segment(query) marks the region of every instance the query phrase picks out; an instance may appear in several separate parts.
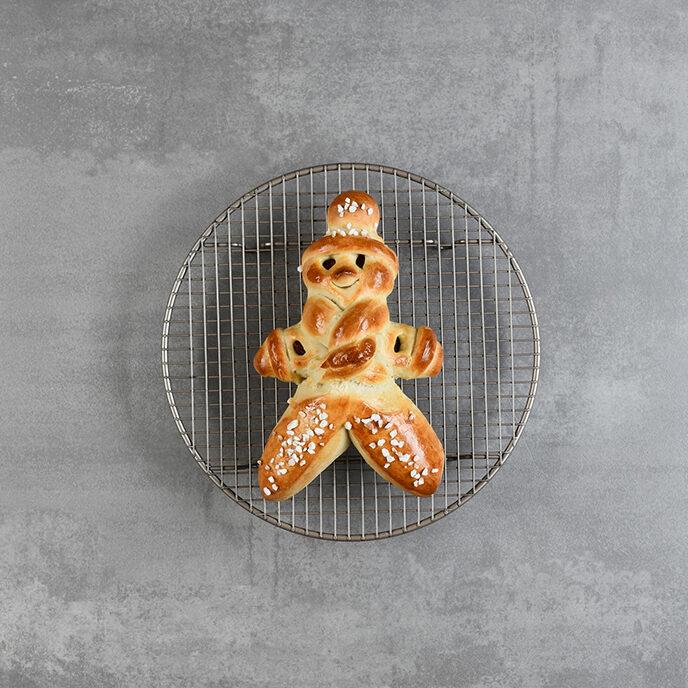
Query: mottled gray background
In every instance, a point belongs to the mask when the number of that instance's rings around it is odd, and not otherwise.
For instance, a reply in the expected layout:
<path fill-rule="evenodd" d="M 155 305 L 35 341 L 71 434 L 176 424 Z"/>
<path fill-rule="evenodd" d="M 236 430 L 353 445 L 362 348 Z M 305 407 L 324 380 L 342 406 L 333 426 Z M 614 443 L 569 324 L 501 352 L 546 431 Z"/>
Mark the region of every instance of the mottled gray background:
<path fill-rule="evenodd" d="M 686 686 L 688 679 L 686 401 L 686 245 L 688 122 L 688 11 L 684 0 L 649 2 L 289 2 L 5 0 L 0 4 L 2 257 L 2 352 L 0 519 L 0 685 L 13 687 L 208 686 L 315 686 L 516 688 Z M 205 224 L 238 195 L 276 174 L 312 163 L 354 159 L 411 169 L 454 189 L 488 218 L 510 243 L 531 284 L 542 327 L 543 365 L 539 395 L 523 440 L 499 475 L 475 500 L 434 526 L 386 542 L 357 544 L 319 542 L 277 530 L 228 501 L 194 465 L 172 422 L 160 380 L 159 341 L 164 304 L 179 264 Z"/>

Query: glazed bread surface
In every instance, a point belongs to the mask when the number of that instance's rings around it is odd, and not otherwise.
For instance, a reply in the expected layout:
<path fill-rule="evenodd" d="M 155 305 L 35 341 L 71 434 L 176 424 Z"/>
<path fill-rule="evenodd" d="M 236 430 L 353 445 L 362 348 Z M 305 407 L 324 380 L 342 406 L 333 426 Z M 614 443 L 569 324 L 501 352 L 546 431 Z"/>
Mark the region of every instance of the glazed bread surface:
<path fill-rule="evenodd" d="M 287 408 L 268 438 L 258 467 L 259 487 L 266 500 L 285 500 L 303 489 L 353 443 L 369 466 L 389 482 L 410 493 L 422 496 L 432 494 L 441 481 L 445 454 L 439 439 L 423 414 L 394 382 L 396 378 L 410 379 L 438 374 L 443 360 L 442 348 L 430 327 L 415 327 L 391 322 L 386 300 L 393 288 L 398 271 L 397 255 L 384 244 L 377 231 L 380 215 L 376 201 L 364 192 L 351 190 L 338 195 L 328 207 L 326 235 L 305 249 L 299 270 L 308 292 L 301 321 L 292 327 L 271 331 L 253 359 L 257 373 L 299 385 Z"/>

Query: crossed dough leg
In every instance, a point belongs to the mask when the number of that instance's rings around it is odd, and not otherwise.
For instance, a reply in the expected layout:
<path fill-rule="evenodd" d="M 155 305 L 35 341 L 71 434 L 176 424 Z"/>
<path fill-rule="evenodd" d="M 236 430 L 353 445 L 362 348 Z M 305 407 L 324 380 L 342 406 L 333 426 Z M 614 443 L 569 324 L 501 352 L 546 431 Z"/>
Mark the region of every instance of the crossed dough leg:
<path fill-rule="evenodd" d="M 376 410 L 364 402 L 355 402 L 350 410 L 351 440 L 366 462 L 381 476 L 399 488 L 419 496 L 433 495 L 441 481 L 444 463 L 444 455 L 442 446 L 434 431 L 423 414 L 400 390 L 399 394 L 405 402 L 399 410 L 391 411 Z"/>
<path fill-rule="evenodd" d="M 306 486 L 346 450 L 351 440 L 366 462 L 381 476 L 396 486 L 418 496 L 427 496 L 435 491 L 442 477 L 443 451 L 439 439 L 423 414 L 399 389 L 397 394 L 384 411 L 376 409 L 365 401 L 343 397 L 318 396 L 299 402 L 292 402 L 268 437 L 259 467 L 259 486 L 265 500 L 284 500 L 294 495 Z"/>

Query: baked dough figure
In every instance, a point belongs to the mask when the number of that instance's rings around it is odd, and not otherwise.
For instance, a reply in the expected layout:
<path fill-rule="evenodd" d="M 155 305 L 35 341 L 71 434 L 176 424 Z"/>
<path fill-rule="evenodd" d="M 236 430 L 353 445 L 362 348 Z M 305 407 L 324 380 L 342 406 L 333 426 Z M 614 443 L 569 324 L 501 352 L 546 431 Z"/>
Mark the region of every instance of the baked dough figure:
<path fill-rule="evenodd" d="M 443 352 L 433 331 L 427 327 L 416 328 L 390 321 L 386 299 L 391 292 L 398 272 L 398 258 L 377 233 L 379 210 L 374 198 L 360 191 L 348 191 L 337 196 L 328 208 L 326 235 L 306 248 L 299 268 L 308 291 L 301 322 L 289 328 L 272 330 L 254 358 L 254 366 L 262 376 L 270 376 L 299 385 L 288 407 L 269 436 L 258 469 L 260 490 L 267 501 L 288 499 L 311 482 L 353 442 L 365 461 L 382 477 L 405 491 L 422 496 L 433 494 L 441 479 L 444 462 L 443 446 L 425 417 L 395 383 L 395 378 L 409 379 L 436 375 L 442 366 Z"/>

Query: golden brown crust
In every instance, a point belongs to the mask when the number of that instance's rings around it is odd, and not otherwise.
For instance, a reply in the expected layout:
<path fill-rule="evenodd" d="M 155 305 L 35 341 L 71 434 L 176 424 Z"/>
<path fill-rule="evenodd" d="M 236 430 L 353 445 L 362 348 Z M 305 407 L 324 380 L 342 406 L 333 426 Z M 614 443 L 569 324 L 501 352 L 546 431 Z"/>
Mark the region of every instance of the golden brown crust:
<path fill-rule="evenodd" d="M 430 376 L 436 375 L 441 368 L 443 360 L 443 351 L 433 331 L 428 327 L 423 326 L 418 329 L 414 353 L 410 364 L 414 373 L 413 377 L 417 377 L 422 374 Z"/>
<path fill-rule="evenodd" d="M 327 370 L 322 379 L 343 379 L 350 378 L 359 374 L 364 367 L 370 362 L 376 351 L 376 346 L 374 338 L 367 338 L 348 346 L 342 347 L 332 352 L 323 362 L 321 367 Z"/>
<path fill-rule="evenodd" d="M 389 321 L 389 313 L 386 303 L 373 300 L 368 300 L 355 303 L 343 314 L 332 331 L 329 344 L 337 346 L 360 337 L 379 332 Z"/>
<path fill-rule="evenodd" d="M 263 344 L 255 355 L 253 361 L 254 367 L 259 374 L 263 376 L 271 376 L 287 382 L 294 381 L 299 381 L 291 369 L 288 355 L 284 343 L 281 338 L 279 329 L 274 329 L 268 336 Z"/>
<path fill-rule="evenodd" d="M 364 237 L 356 236 L 325 236 L 311 244 L 304 252 L 302 261 L 303 265 L 308 261 L 334 253 L 347 252 L 366 255 L 386 261 L 394 268 L 395 277 L 398 271 L 398 258 L 392 250 L 379 241 Z"/>
<path fill-rule="evenodd" d="M 309 334 L 324 336 L 329 329 L 333 321 L 334 317 L 340 310 L 331 300 L 316 297 L 307 299 L 303 309 L 303 313 L 301 323 Z"/>
<path fill-rule="evenodd" d="M 335 197 L 328 208 L 327 220 L 328 229 L 341 229 L 349 232 L 351 229 L 364 230 L 372 233 L 376 232 L 380 217 L 379 209 L 374 198 L 365 192 L 352 190 L 344 192 Z"/>
<path fill-rule="evenodd" d="M 373 292 L 377 292 L 381 294 L 388 295 L 392 290 L 397 273 L 390 271 L 385 265 L 377 265 L 372 268 L 367 275 L 365 286 Z"/>
<path fill-rule="evenodd" d="M 315 243 L 305 251 L 302 260 L 302 269 L 304 282 L 309 291 L 309 297 L 327 298 L 340 309 L 345 309 L 360 300 L 367 300 L 373 295 L 377 301 L 383 301 L 392 290 L 398 269 L 398 262 L 395 254 L 380 242 L 360 237 L 338 237 L 327 237 Z"/>
<path fill-rule="evenodd" d="M 388 329 L 388 335 L 386 343 L 392 357 L 395 376 L 405 379 L 412 379 L 425 376 L 434 376 L 440 372 L 443 361 L 443 350 L 432 329 L 424 326 L 415 329 L 406 325 L 395 324 Z"/>
<path fill-rule="evenodd" d="M 279 501 L 290 497 L 300 491 L 345 450 L 349 443 L 348 435 L 343 427 L 349 400 L 322 396 L 308 399 L 300 403 L 292 403 L 280 419 L 268 438 L 258 468 L 258 483 L 263 497 L 267 500 Z"/>
<path fill-rule="evenodd" d="M 441 480 L 444 457 L 442 445 L 424 416 L 394 383 L 394 377 L 413 378 L 437 374 L 443 359 L 442 347 L 431 329 L 390 322 L 386 299 L 393 287 L 399 264 L 395 253 L 383 243 L 376 231 L 379 212 L 373 198 L 359 192 L 346 192 L 335 199 L 328 211 L 329 235 L 313 243 L 304 252 L 300 269 L 308 294 L 300 324 L 270 333 L 253 360 L 259 374 L 299 383 L 294 399 L 268 438 L 259 469 L 261 495 L 270 500 L 286 499 L 302 489 L 344 450 L 352 440 L 370 466 L 391 483 L 418 496 L 432 494 Z"/>
<path fill-rule="evenodd" d="M 307 371 L 310 366 L 319 359 L 322 349 L 315 340 L 307 336 L 300 323 L 282 331 L 282 338 L 293 374 L 292 378 L 297 382 L 301 382 L 307 375 Z"/>
<path fill-rule="evenodd" d="M 424 415 L 403 395 L 395 399 L 399 408 L 389 411 L 376 410 L 368 404 L 348 397 L 314 397 L 298 403 L 292 403 L 268 437 L 258 470 L 260 491 L 266 500 L 277 501 L 289 498 L 302 489 L 346 449 L 351 439 L 367 463 L 383 477 L 401 489 L 419 496 L 426 496 L 434 493 L 442 478 L 444 455 L 440 442 Z"/>
<path fill-rule="evenodd" d="M 444 461 L 444 452 L 437 436 L 425 417 L 410 400 L 399 410 L 389 412 L 377 411 L 365 402 L 354 403 L 350 412 L 353 416 L 350 433 L 353 442 L 368 464 L 382 476 L 403 490 L 419 496 L 426 496 L 434 493 L 441 480 Z"/>

